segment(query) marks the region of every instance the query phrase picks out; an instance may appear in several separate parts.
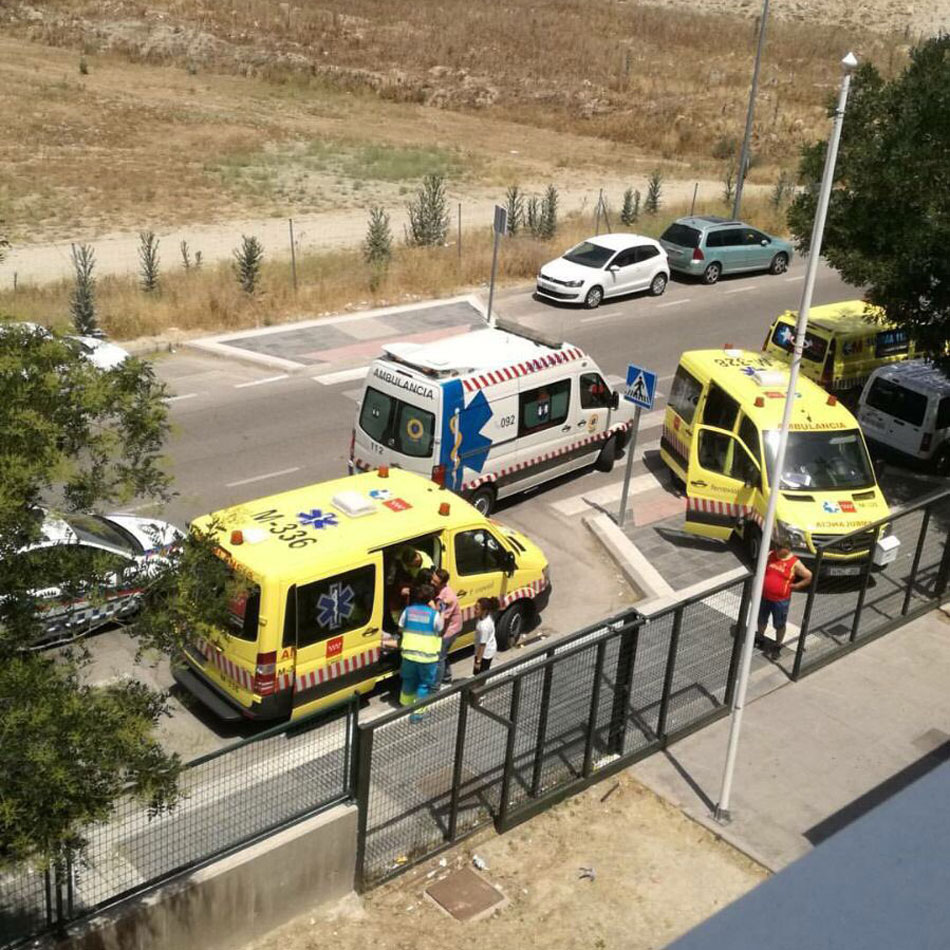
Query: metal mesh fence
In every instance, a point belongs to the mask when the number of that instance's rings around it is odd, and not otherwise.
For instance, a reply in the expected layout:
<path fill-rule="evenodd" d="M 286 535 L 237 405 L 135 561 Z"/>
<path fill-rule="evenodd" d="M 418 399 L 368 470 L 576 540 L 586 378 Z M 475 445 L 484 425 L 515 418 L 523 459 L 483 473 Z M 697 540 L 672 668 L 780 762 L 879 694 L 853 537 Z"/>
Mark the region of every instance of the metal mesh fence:
<path fill-rule="evenodd" d="M 874 637 L 933 605 L 945 591 L 950 563 L 947 539 L 950 528 L 950 493 L 942 492 L 924 499 L 912 508 L 898 511 L 886 520 L 822 546 L 815 567 L 815 575 L 806 602 L 793 673 L 794 677 L 824 664 L 857 642 Z M 889 561 L 881 548 L 893 547 L 897 541 L 894 558 Z"/>
<path fill-rule="evenodd" d="M 172 811 L 152 816 L 146 806 L 132 799 L 121 801 L 109 822 L 87 830 L 88 846 L 82 858 L 56 873 L 25 867 L 0 878 L 0 946 L 38 932 L 55 923 L 83 915 L 293 822 L 349 795 L 351 743 L 355 728 L 355 704 L 345 710 L 314 717 L 270 731 L 188 764 L 181 778 L 182 800 Z"/>

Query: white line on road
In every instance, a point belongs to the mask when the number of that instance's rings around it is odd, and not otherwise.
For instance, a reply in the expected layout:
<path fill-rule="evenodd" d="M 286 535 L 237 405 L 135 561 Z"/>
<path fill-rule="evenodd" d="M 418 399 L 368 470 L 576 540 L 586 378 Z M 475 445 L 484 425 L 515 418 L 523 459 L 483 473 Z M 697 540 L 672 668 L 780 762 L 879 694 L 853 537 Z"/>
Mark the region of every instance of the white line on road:
<path fill-rule="evenodd" d="M 226 483 L 225 487 L 232 488 L 293 473 L 299 471 L 300 466 L 264 474 L 235 481 L 230 483 Z"/>
<path fill-rule="evenodd" d="M 805 276 L 804 274 L 802 275 L 798 275 L 784 278 L 788 282 L 795 281 L 804 280 Z"/>
<path fill-rule="evenodd" d="M 572 516 L 586 512 L 597 506 L 603 507 L 620 500 L 622 493 L 622 480 L 610 485 L 550 504 L 551 508 L 564 516 Z M 628 498 L 653 489 L 665 487 L 652 472 L 631 479 Z"/>
<path fill-rule="evenodd" d="M 724 294 L 735 294 L 743 292 L 747 292 L 756 289 L 754 286 L 748 286 L 731 289 L 724 291 Z"/>
<path fill-rule="evenodd" d="M 681 298 L 681 299 L 669 301 L 664 303 L 658 304 L 658 308 L 662 308 L 674 306 L 690 302 L 692 298 Z"/>
<path fill-rule="evenodd" d="M 363 366 L 337 372 L 311 377 L 314 381 L 328 386 L 364 378 L 368 372 L 369 366 Z"/>
<path fill-rule="evenodd" d="M 582 318 L 581 323 L 587 323 L 600 321 L 624 315 L 618 312 L 612 312 L 610 313 L 605 313 L 590 317 Z"/>
<path fill-rule="evenodd" d="M 261 385 L 282 380 L 288 378 L 289 374 L 280 374 L 278 375 L 251 381 L 239 384 L 235 384 L 233 388 L 238 389 Z"/>
<path fill-rule="evenodd" d="M 182 394 L 166 397 L 166 402 L 175 402 L 197 397 L 200 394 L 196 393 L 189 393 L 185 394 Z"/>

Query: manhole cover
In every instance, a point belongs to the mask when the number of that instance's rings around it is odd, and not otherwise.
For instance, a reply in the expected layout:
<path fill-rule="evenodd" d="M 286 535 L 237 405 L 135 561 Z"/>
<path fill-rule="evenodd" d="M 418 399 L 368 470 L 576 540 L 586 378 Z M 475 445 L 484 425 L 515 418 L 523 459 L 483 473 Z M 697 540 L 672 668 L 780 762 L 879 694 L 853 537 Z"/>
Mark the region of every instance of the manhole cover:
<path fill-rule="evenodd" d="M 447 912 L 459 921 L 469 921 L 488 913 L 506 902 L 504 895 L 470 868 L 463 868 L 427 888 L 426 893 Z"/>

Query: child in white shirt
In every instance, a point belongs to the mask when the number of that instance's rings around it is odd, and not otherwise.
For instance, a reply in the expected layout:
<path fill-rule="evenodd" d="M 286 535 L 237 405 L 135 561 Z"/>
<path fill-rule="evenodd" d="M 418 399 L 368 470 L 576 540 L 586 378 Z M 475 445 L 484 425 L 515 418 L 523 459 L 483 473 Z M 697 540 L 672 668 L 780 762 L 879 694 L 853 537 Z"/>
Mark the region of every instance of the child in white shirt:
<path fill-rule="evenodd" d="M 475 608 L 476 623 L 475 632 L 475 651 L 473 675 L 477 675 L 490 669 L 492 661 L 497 651 L 497 644 L 495 634 L 495 627 L 492 612 L 498 609 L 498 598 L 481 597 L 476 603 Z"/>

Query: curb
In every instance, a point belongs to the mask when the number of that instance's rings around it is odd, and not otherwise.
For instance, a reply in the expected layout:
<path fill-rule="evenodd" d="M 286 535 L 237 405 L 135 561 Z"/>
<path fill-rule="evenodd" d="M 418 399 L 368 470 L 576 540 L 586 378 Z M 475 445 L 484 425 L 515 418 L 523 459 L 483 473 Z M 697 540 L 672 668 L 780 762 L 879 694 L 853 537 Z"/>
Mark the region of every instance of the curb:
<path fill-rule="evenodd" d="M 582 518 L 583 522 L 600 542 L 618 566 L 630 585 L 641 592 L 647 603 L 660 597 L 673 597 L 677 596 L 673 589 L 607 514 L 599 513 Z M 636 609 L 641 609 L 639 602 Z"/>

